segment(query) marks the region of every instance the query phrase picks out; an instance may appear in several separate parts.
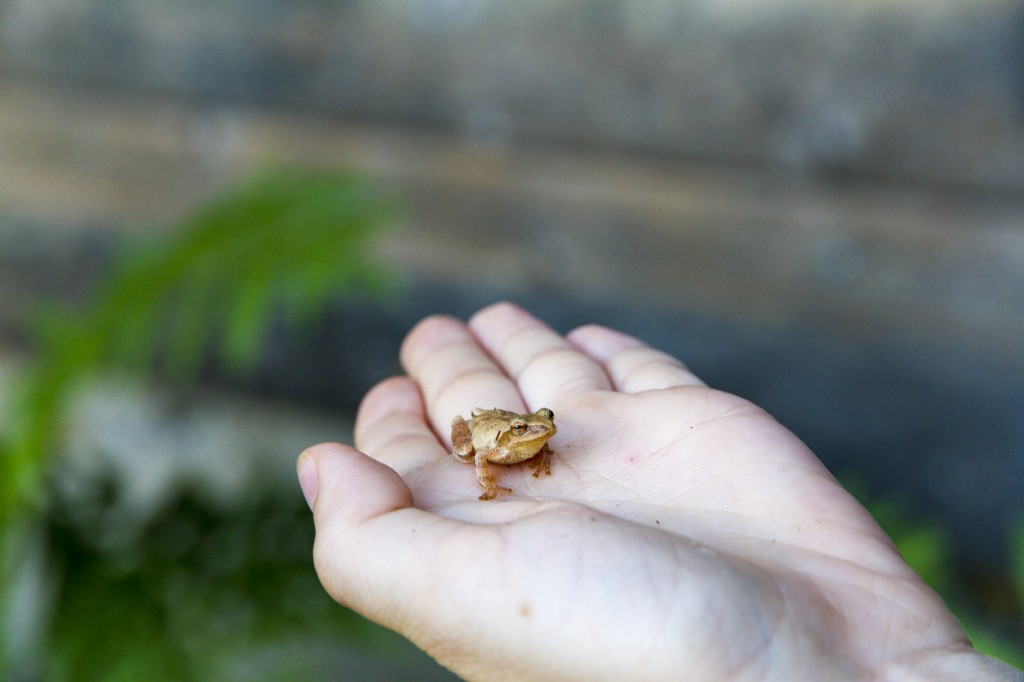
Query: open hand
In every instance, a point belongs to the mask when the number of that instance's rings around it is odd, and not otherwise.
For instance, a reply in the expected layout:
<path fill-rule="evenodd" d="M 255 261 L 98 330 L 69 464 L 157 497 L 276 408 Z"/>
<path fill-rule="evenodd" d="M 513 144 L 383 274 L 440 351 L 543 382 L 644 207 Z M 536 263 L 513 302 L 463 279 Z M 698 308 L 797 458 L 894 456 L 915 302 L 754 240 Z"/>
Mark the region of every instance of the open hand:
<path fill-rule="evenodd" d="M 624 334 L 592 325 L 562 337 L 519 308 L 501 303 L 479 312 L 467 325 L 448 317 L 427 318 L 410 333 L 400 355 L 408 376 L 386 380 L 366 395 L 356 421 L 356 449 L 329 443 L 308 449 L 299 459 L 300 480 L 313 508 L 316 527 L 315 564 L 323 585 L 336 600 L 403 634 L 455 672 L 468 679 L 565 680 L 684 679 L 704 680 L 960 678 L 1016 679 L 1014 671 L 976 653 L 943 603 L 904 562 L 884 533 L 797 438 L 758 407 L 738 397 L 708 388 L 678 361 Z M 500 483 L 514 491 L 482 502 L 473 467 L 452 458 L 449 439 L 451 419 L 478 406 L 523 412 L 549 406 L 557 418 L 552 475 L 533 478 L 526 464 L 490 467 Z"/>

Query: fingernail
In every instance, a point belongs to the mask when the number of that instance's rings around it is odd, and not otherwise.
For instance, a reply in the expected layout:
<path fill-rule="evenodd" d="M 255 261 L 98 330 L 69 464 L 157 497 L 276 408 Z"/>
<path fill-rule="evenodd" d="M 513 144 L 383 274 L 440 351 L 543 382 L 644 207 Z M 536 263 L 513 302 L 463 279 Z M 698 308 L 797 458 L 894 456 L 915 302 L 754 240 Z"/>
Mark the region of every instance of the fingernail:
<path fill-rule="evenodd" d="M 318 489 L 318 475 L 316 463 L 312 456 L 305 452 L 303 452 L 298 459 L 297 468 L 299 483 L 308 506 L 312 510 L 314 505 Z"/>

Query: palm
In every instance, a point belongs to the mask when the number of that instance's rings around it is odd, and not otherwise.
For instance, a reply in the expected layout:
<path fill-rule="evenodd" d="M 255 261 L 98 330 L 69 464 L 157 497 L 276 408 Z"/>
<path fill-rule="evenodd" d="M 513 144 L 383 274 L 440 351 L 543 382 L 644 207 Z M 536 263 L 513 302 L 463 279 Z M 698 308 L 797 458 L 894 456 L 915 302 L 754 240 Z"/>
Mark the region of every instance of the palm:
<path fill-rule="evenodd" d="M 906 567 L 876 525 L 793 435 L 747 401 L 703 387 L 680 366 L 666 368 L 653 380 L 606 367 L 618 386 L 603 385 L 600 371 L 531 371 L 552 348 L 533 355 L 499 350 L 500 331 L 488 350 L 504 363 L 503 373 L 488 370 L 489 357 L 468 347 L 448 365 L 438 361 L 450 339 L 429 339 L 423 330 L 408 341 L 402 357 L 417 385 L 404 380 L 383 385 L 367 398 L 357 424 L 357 446 L 401 475 L 382 487 L 374 523 L 405 539 L 376 570 L 391 578 L 391 592 L 364 595 L 349 577 L 324 582 L 336 597 L 385 622 L 402 613 L 398 629 L 465 676 L 489 677 L 499 670 L 520 678 L 540 668 L 544 676 L 588 679 L 633 676 L 647 665 L 647 675 L 706 679 L 803 674 L 849 664 L 866 667 L 963 641 L 963 634 L 933 593 Z M 452 416 L 476 406 L 523 409 L 523 397 L 532 409 L 552 407 L 560 430 L 551 444 L 556 453 L 550 477 L 532 478 L 526 466 L 493 467 L 493 473 L 515 493 L 481 503 L 472 468 L 448 455 L 446 427 Z M 921 631 L 928 638 L 895 647 L 888 640 L 894 630 Z M 342 551 L 332 542 L 322 542 L 318 524 L 318 558 Z M 569 668 L 551 667 L 564 649 L 575 652 Z M 444 573 L 409 571 L 407 564 L 443 568 Z M 412 501 L 421 512 L 399 517 Z M 502 328 L 516 326 L 505 309 Z M 778 653 L 800 651 L 795 661 Z"/>
<path fill-rule="evenodd" d="M 501 500 L 529 498 L 548 499 L 555 497 L 589 504 L 630 503 L 622 515 L 630 516 L 694 494 L 711 502 L 734 496 L 711 480 L 709 486 L 695 484 L 702 471 L 717 464 L 736 465 L 740 456 L 728 444 L 748 437 L 735 429 L 737 417 L 749 415 L 755 408 L 731 396 L 700 387 L 683 387 L 664 391 L 636 394 L 596 391 L 554 403 L 559 433 L 550 443 L 556 454 L 551 477 L 533 478 L 525 465 L 508 466 L 491 465 L 498 479 L 514 489 L 513 497 L 502 495 Z M 442 451 L 449 448 L 439 416 L 437 453 L 442 456 L 427 462 L 428 470 L 411 479 L 418 498 L 434 507 L 472 500 L 476 485 L 471 467 L 444 456 Z M 487 509 L 476 504 L 471 508 Z M 771 428 L 782 430 L 772 422 Z"/>

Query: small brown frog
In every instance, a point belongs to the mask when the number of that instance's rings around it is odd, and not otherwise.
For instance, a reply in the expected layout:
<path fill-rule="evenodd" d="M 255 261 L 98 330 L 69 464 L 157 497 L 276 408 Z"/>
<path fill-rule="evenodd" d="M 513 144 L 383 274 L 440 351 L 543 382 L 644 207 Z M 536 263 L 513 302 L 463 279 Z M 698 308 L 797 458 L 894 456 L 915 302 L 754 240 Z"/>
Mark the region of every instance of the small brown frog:
<path fill-rule="evenodd" d="M 496 408 L 489 410 L 475 408 L 468 422 L 459 414 L 452 420 L 452 432 L 453 454 L 461 462 L 475 462 L 477 481 L 486 489 L 479 499 L 484 500 L 493 499 L 499 491 L 512 492 L 509 488 L 496 485 L 494 477 L 489 474 L 488 463 L 512 464 L 535 458 L 530 464 L 534 471 L 533 476 L 538 478 L 542 470 L 549 476 L 552 452 L 547 442 L 557 431 L 554 421 L 554 414 L 550 409 L 542 408 L 531 414 L 520 414 Z"/>

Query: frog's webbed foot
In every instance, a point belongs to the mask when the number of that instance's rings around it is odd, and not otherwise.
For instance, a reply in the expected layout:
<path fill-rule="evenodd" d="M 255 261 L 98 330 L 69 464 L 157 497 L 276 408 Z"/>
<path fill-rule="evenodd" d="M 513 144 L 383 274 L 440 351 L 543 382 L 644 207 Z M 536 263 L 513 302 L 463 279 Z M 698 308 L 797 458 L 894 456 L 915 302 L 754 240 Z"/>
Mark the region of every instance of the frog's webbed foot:
<path fill-rule="evenodd" d="M 543 448 L 529 462 L 529 466 L 534 470 L 533 477 L 539 478 L 542 471 L 547 475 L 551 475 L 551 461 L 553 453 L 551 449 L 545 444 Z"/>
<path fill-rule="evenodd" d="M 513 492 L 511 488 L 496 485 L 492 476 L 489 482 L 485 484 L 486 489 L 479 497 L 480 500 L 487 500 L 494 499 L 497 495 L 498 492 L 512 493 Z"/>

